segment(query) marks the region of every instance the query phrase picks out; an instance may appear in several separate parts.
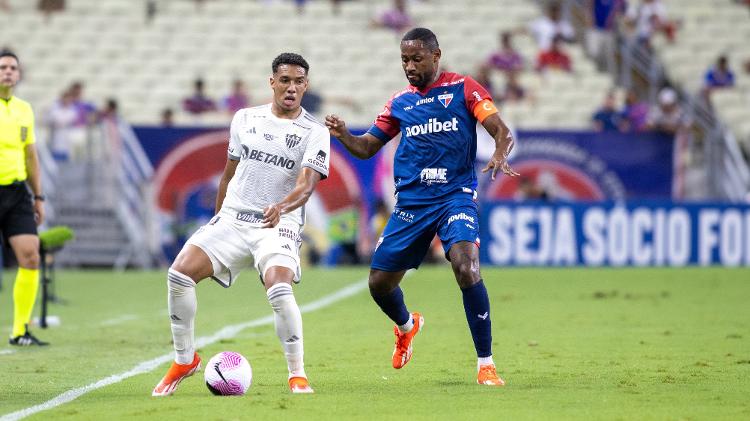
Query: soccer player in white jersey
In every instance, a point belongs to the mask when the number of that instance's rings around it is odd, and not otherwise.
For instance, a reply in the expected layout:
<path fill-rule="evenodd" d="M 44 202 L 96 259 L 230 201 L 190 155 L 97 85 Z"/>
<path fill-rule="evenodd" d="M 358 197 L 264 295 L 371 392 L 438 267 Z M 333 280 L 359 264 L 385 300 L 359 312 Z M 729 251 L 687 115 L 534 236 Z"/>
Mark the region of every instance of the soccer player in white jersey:
<path fill-rule="evenodd" d="M 304 206 L 320 180 L 327 177 L 330 157 L 330 137 L 326 128 L 299 105 L 308 85 L 308 63 L 298 54 L 282 53 L 273 60 L 270 84 L 273 91 L 273 100 L 270 104 L 239 110 L 231 121 L 227 163 L 219 186 L 216 202 L 216 216 L 189 239 L 168 271 L 168 303 L 175 354 L 175 360 L 167 373 L 152 392 L 153 397 L 171 395 L 182 380 L 200 369 L 201 359 L 195 351 L 194 336 L 194 321 L 197 304 L 195 285 L 209 276 L 226 288 L 235 281 L 241 270 L 252 264 L 259 273 L 274 313 L 275 329 L 285 353 L 289 372 L 288 383 L 292 393 L 312 393 L 303 365 L 303 336 L 301 314 L 292 291 L 292 283 L 298 283 L 301 275 L 299 251 L 301 243 L 300 235 L 304 221 Z"/>

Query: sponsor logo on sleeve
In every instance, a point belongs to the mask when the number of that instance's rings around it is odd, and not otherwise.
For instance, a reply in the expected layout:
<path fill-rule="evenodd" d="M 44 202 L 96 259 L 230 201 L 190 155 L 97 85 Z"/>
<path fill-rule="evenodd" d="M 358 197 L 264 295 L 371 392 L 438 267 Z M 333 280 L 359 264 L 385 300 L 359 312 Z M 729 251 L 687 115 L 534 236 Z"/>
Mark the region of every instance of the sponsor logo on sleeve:
<path fill-rule="evenodd" d="M 20 129 L 20 138 L 21 142 L 25 142 L 27 140 L 28 134 L 28 127 L 26 126 L 21 126 Z"/>
<path fill-rule="evenodd" d="M 308 159 L 308 163 L 309 163 L 322 169 L 326 170 L 328 169 L 325 162 L 326 161 L 327 153 L 320 149 L 315 158 L 312 158 Z"/>
<path fill-rule="evenodd" d="M 482 101 L 482 97 L 481 96 L 477 91 L 473 91 L 472 94 L 475 98 L 477 102 Z"/>

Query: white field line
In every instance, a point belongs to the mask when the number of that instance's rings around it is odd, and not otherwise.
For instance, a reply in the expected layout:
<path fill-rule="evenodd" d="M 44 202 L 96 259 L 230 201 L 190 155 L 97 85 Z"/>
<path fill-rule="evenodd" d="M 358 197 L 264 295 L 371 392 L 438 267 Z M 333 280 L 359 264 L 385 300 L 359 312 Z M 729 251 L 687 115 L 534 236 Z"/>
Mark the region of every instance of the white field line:
<path fill-rule="evenodd" d="M 112 326 L 130 321 L 139 319 L 138 315 L 130 314 L 126 314 L 120 316 L 102 321 L 99 325 L 102 326 Z"/>
<path fill-rule="evenodd" d="M 11 354 L 15 352 L 15 350 L 11 349 L 7 349 L 3 350 L 0 350 L 0 355 L 7 355 Z"/>
<path fill-rule="evenodd" d="M 14 412 L 6 414 L 0 417 L 0 421 L 14 421 L 67 403 L 85 394 L 112 384 L 120 382 L 130 377 L 146 373 L 173 359 L 173 353 L 169 353 L 138 364 L 130 370 L 107 377 L 85 386 L 69 390 L 46 402 Z M 273 323 L 273 315 L 225 327 L 212 335 L 196 338 L 196 348 L 212 344 L 224 339 L 232 338 L 242 330 Z M 300 307 L 302 313 L 315 311 L 352 296 L 367 288 L 367 280 L 362 280 L 354 283 L 335 292 Z M 150 390 L 144 390 L 144 396 L 150 395 Z"/>

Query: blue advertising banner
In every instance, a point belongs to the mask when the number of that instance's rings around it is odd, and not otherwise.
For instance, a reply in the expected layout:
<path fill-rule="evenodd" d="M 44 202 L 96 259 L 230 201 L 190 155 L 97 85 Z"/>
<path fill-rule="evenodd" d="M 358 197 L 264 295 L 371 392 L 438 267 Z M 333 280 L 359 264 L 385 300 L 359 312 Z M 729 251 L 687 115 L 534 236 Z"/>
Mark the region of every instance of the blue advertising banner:
<path fill-rule="evenodd" d="M 510 161 L 521 176 L 516 178 L 502 177 L 490 182 L 489 175 L 478 173 L 480 198 L 484 200 L 510 200 L 535 199 L 577 201 L 671 199 L 672 173 L 672 139 L 656 134 L 632 135 L 585 132 L 521 131 Z M 216 190 L 227 159 L 228 128 L 179 127 L 173 128 L 134 127 L 135 133 L 155 169 L 154 188 L 165 253 L 169 259 L 175 255 L 189 235 L 213 216 Z M 398 139 L 387 143 L 374 159 L 364 160 L 353 158 L 338 141 L 331 139 L 331 175 L 319 185 L 313 198 L 308 204 L 308 220 L 307 233 L 318 238 L 323 253 L 337 243 L 353 243 L 365 256 L 372 249 L 380 230 L 370 220 L 377 203 L 383 201 L 387 209 L 394 206 L 392 166 Z M 478 142 L 491 154 L 494 147 L 493 141 L 479 131 Z M 477 167 L 483 167 L 485 162 L 479 157 Z"/>
<path fill-rule="evenodd" d="M 512 266 L 679 266 L 695 265 L 750 266 L 750 206 L 743 205 L 679 203 L 661 202 L 594 203 L 486 202 L 481 207 L 481 240 L 480 259 L 486 264 Z"/>
<path fill-rule="evenodd" d="M 608 200 L 663 199 L 672 197 L 673 171 L 673 137 L 655 133 L 639 134 L 542 131 L 520 131 L 515 149 L 510 157 L 513 168 L 522 175 L 516 178 L 504 177 L 487 186 L 486 191 L 482 196 L 486 199 L 522 199 L 527 198 L 594 201 Z"/>

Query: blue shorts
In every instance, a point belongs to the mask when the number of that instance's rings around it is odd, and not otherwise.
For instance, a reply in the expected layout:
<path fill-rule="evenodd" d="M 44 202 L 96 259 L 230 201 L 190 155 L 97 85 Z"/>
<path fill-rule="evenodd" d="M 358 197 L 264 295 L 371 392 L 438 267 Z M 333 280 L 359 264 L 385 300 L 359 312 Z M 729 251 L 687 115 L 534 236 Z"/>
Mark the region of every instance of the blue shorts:
<path fill-rule="evenodd" d="M 458 197 L 442 203 L 413 207 L 396 207 L 387 224 L 379 240 L 372 258 L 371 269 L 392 272 L 396 272 L 413 268 L 418 268 L 428 251 L 435 234 L 439 236 L 446 254 L 452 245 L 461 241 L 473 242 L 479 246 L 479 222 L 477 206 L 470 195 L 464 197 Z"/>

